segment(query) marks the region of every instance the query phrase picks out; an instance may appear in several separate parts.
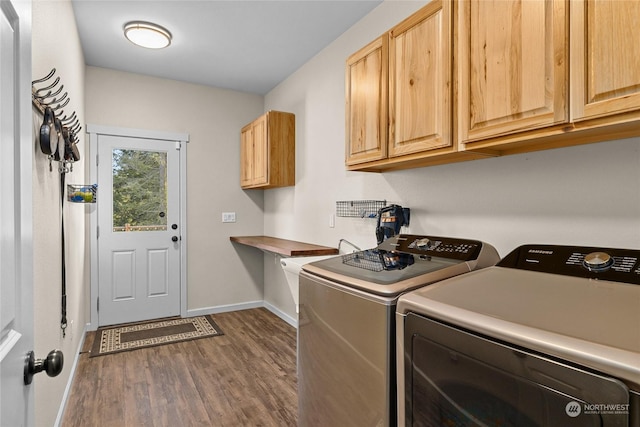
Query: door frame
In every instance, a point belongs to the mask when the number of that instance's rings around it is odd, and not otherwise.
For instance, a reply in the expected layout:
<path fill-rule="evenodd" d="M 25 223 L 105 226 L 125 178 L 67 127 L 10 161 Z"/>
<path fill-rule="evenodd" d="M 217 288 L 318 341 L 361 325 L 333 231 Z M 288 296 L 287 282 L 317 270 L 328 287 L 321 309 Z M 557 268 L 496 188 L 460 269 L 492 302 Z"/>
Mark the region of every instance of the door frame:
<path fill-rule="evenodd" d="M 179 155 L 179 170 L 180 207 L 179 211 L 181 232 L 180 259 L 180 317 L 187 317 L 187 246 L 186 183 L 186 171 L 187 147 L 189 140 L 189 134 L 129 128 L 124 128 L 91 124 L 87 124 L 86 128 L 89 135 L 89 177 L 90 183 L 98 183 L 98 177 L 97 164 L 98 160 L 98 142 L 99 136 L 103 135 L 170 141 L 180 144 Z M 98 326 L 98 302 L 99 288 L 98 265 L 99 260 L 98 253 L 98 212 L 96 204 L 87 204 L 90 218 L 90 225 L 89 229 L 91 258 L 90 267 L 90 322 L 87 330 L 96 330 Z M 100 202 L 100 187 L 97 189 L 97 201 Z"/>

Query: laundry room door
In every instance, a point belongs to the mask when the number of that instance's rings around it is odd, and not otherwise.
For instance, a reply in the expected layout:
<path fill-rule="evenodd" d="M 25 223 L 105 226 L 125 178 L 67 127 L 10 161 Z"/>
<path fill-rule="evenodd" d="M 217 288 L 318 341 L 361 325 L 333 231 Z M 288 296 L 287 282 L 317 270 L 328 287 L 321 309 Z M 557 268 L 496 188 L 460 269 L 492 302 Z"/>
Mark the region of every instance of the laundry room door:
<path fill-rule="evenodd" d="M 112 135 L 100 135 L 98 141 L 98 189 L 97 193 L 98 225 L 98 298 L 97 305 L 99 326 L 124 323 L 179 315 L 181 307 L 181 257 L 182 243 L 181 236 L 180 157 L 181 143 L 174 141 Z"/>
<path fill-rule="evenodd" d="M 2 153 L 0 157 L 0 426 L 34 426 L 34 385 L 24 385 L 25 356 L 34 346 L 33 304 L 32 167 L 34 145 L 32 136 L 31 77 L 31 2 L 2 0 L 0 4 L 0 149 Z"/>

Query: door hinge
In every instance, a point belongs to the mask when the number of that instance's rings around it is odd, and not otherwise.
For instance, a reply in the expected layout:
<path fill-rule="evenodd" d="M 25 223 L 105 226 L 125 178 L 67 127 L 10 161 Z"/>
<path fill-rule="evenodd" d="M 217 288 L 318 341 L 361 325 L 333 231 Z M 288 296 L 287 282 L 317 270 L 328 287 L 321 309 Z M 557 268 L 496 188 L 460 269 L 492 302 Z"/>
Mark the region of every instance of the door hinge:
<path fill-rule="evenodd" d="M 97 227 L 97 231 L 96 238 L 98 239 L 100 236 L 100 230 L 98 225 Z"/>
<path fill-rule="evenodd" d="M 99 296 L 97 299 L 97 310 L 99 313 Z"/>
<path fill-rule="evenodd" d="M 181 143 L 180 141 L 176 141 L 176 150 L 180 150 L 181 148 Z"/>
<path fill-rule="evenodd" d="M 99 156 L 100 155 L 96 154 L 96 166 L 100 165 L 99 164 Z"/>

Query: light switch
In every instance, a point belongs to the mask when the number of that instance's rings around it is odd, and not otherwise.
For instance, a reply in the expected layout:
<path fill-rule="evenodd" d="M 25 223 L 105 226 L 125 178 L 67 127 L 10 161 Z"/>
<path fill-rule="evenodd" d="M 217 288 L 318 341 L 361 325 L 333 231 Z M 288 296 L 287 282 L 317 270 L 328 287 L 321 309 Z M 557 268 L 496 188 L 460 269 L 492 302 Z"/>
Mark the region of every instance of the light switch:
<path fill-rule="evenodd" d="M 225 223 L 235 223 L 236 221 L 236 213 L 234 212 L 223 212 L 222 215 L 222 222 Z"/>

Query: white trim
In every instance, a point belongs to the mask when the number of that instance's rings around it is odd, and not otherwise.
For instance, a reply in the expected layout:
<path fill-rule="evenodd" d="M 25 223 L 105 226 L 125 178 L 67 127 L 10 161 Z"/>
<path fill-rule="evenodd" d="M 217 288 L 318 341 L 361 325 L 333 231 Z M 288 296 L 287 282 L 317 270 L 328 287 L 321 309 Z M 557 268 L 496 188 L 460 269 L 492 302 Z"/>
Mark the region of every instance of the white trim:
<path fill-rule="evenodd" d="M 56 419 L 54 427 L 59 427 L 61 424 L 69 397 L 72 387 L 77 367 L 86 336 L 88 330 L 89 324 L 86 324 L 83 331 L 82 337 L 75 353 L 75 356 L 68 379 L 62 398 Z"/>
<path fill-rule="evenodd" d="M 255 301 L 235 304 L 223 305 L 219 306 L 202 308 L 198 309 L 188 310 L 186 317 L 191 317 L 203 315 L 221 313 L 249 309 L 265 307 L 262 300 L 260 301 Z"/>
<path fill-rule="evenodd" d="M 273 313 L 292 326 L 297 329 L 298 327 L 298 321 L 286 313 L 282 311 L 273 305 L 265 301 L 264 306 L 265 308 Z"/>
<path fill-rule="evenodd" d="M 181 268 L 180 275 L 180 279 L 183 286 L 181 286 L 181 298 L 180 309 L 181 317 L 187 316 L 187 298 L 188 300 L 187 287 L 188 280 L 187 271 L 187 250 L 188 246 L 187 231 L 187 148 L 188 144 L 184 143 L 180 148 L 181 152 L 179 157 L 180 165 L 180 216 L 181 260 L 180 264 Z"/>
<path fill-rule="evenodd" d="M 225 305 L 189 310 L 186 317 L 190 317 L 221 313 L 237 311 L 258 308 L 265 308 L 292 326 L 297 329 L 297 320 L 285 313 L 266 301 L 261 300 L 259 301 L 255 301 L 243 303 Z"/>
<path fill-rule="evenodd" d="M 87 124 L 86 128 L 89 135 L 89 179 L 90 183 L 98 183 L 97 163 L 98 159 L 98 135 L 118 136 L 169 141 L 181 142 L 180 156 L 180 199 L 181 205 L 180 209 L 181 243 L 181 251 L 180 268 L 181 274 L 180 309 L 182 318 L 187 316 L 187 238 L 186 231 L 187 227 L 186 198 L 186 149 L 190 134 L 128 128 L 124 128 L 91 124 Z M 97 229 L 98 225 L 97 204 L 87 204 L 90 215 L 90 223 L 89 227 L 91 259 L 90 278 L 90 315 L 88 330 L 92 331 L 98 329 L 98 317 L 97 302 L 99 293 L 98 280 L 98 256 Z M 98 188 L 98 204 L 100 198 Z"/>

